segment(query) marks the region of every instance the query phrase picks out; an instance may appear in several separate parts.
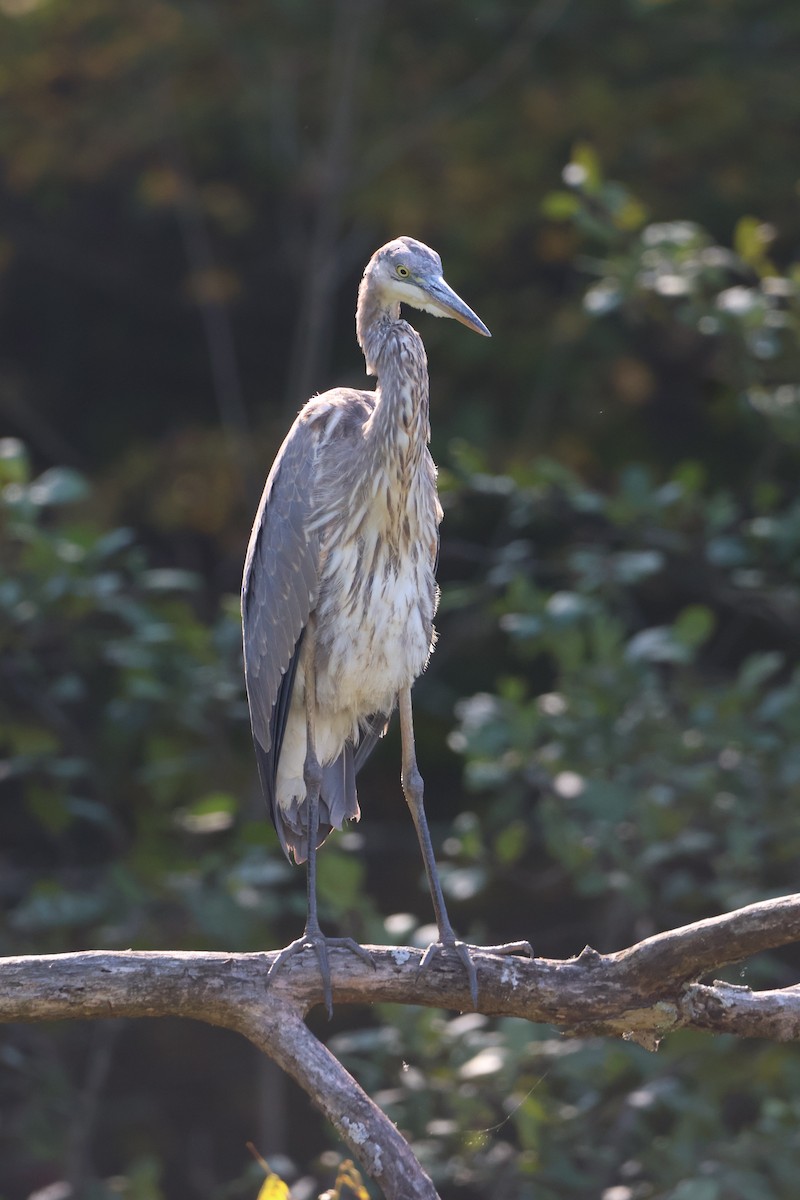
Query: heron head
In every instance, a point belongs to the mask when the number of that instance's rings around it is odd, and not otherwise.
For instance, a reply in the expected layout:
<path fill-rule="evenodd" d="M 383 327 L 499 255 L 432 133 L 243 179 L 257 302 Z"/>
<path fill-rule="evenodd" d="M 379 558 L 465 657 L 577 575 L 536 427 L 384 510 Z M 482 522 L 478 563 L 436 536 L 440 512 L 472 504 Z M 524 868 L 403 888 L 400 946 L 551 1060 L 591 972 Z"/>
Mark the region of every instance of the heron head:
<path fill-rule="evenodd" d="M 388 304 L 400 303 L 432 313 L 436 316 L 453 318 L 476 332 L 486 336 L 492 336 L 487 327 L 443 279 L 441 259 L 435 251 L 415 239 L 403 236 L 387 243 L 374 254 L 364 274 Z"/>

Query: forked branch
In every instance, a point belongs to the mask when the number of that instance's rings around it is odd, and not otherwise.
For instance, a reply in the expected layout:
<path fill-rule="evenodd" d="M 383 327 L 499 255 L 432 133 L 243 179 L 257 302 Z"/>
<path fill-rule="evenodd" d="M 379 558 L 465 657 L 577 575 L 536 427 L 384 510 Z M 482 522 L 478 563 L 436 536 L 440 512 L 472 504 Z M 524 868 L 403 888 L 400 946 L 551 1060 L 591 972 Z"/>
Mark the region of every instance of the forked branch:
<path fill-rule="evenodd" d="M 238 1031 L 276 1061 L 305 1089 L 389 1200 L 436 1200 L 436 1191 L 398 1130 L 305 1024 L 305 1013 L 323 999 L 316 955 L 297 955 L 266 989 L 264 977 L 276 953 L 246 954 L 93 951 L 60 955 L 26 956 L 0 960 L 0 1021 L 12 1022 L 78 1018 L 186 1016 Z M 475 952 L 481 1011 L 555 1024 L 571 1035 L 607 1034 L 629 1037 L 654 1050 L 664 1034 L 683 1027 L 787 1041 L 800 1039 L 800 985 L 761 993 L 726 983 L 701 984 L 701 977 L 760 952 L 800 941 L 800 893 L 764 902 L 651 937 L 627 949 L 604 956 L 588 948 L 570 960 L 511 959 Z M 422 977 L 417 974 L 422 951 L 410 948 L 371 947 L 374 970 L 348 951 L 330 953 L 334 1004 L 406 1003 L 461 1010 L 470 1008 L 469 985 L 460 959 L 442 956 Z"/>

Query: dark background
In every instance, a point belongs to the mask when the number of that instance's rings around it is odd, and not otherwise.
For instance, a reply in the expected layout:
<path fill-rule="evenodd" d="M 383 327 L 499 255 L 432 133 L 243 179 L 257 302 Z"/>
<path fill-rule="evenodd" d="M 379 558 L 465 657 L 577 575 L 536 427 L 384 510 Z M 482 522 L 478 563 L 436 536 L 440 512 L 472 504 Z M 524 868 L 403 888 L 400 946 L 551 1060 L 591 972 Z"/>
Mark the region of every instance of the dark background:
<path fill-rule="evenodd" d="M 528 937 L 544 956 L 619 948 L 644 935 L 795 888 L 800 837 L 798 502 L 798 170 L 800 10 L 793 0 L 583 0 L 420 2 L 268 0 L 0 0 L 0 935 L 4 955 L 103 947 L 271 949 L 302 928 L 304 876 L 284 863 L 257 791 L 242 682 L 237 597 L 244 550 L 263 479 L 296 410 L 316 390 L 364 383 L 352 318 L 360 273 L 375 247 L 404 232 L 436 247 L 449 281 L 492 329 L 493 341 L 415 313 L 430 359 L 434 450 L 443 500 L 440 644 L 415 694 L 419 759 L 452 916 L 460 933 L 478 941 Z M 311 1020 L 409 1136 L 447 1199 L 761 1200 L 793 1193 L 800 1112 L 800 1060 L 791 1048 L 676 1035 L 654 1057 L 628 1044 L 561 1040 L 557 1032 L 478 1017 L 388 1009 Z M 236 1038 L 186 1022 L 6 1028 L 0 1041 L 0 1198 L 20 1200 L 59 1180 L 77 1197 L 200 1200 L 256 1196 L 262 1176 L 244 1145 L 251 1138 L 302 1198 L 331 1185 L 340 1152 L 305 1100 Z M 367 941 L 425 941 L 432 916 L 399 779 L 399 739 L 393 730 L 361 775 L 362 825 L 330 840 L 319 860 L 323 924 Z M 794 983 L 798 962 L 790 953 L 760 958 L 729 978 L 765 987 Z"/>

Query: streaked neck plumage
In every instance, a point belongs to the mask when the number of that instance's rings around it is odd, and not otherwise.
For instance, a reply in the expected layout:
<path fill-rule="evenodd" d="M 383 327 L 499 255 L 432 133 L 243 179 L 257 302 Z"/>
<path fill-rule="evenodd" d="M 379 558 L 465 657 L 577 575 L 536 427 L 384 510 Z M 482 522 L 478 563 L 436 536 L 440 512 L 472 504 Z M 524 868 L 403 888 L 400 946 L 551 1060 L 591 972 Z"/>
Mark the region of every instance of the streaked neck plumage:
<path fill-rule="evenodd" d="M 417 331 L 400 317 L 400 303 L 383 297 L 368 270 L 363 277 L 359 291 L 356 319 L 357 336 L 366 360 L 367 372 L 377 378 L 376 406 L 365 426 L 365 438 L 371 446 L 374 465 L 389 469 L 395 477 L 406 476 L 416 468 L 430 436 L 429 415 L 429 388 L 427 360 L 423 343 Z"/>

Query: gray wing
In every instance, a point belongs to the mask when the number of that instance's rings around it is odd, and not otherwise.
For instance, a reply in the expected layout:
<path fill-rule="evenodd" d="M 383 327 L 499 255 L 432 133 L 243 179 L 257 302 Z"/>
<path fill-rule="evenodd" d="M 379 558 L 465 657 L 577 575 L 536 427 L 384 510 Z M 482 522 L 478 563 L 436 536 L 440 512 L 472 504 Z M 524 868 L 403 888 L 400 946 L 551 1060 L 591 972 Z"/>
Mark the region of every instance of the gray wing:
<path fill-rule="evenodd" d="M 298 419 L 283 444 L 268 476 L 254 524 L 245 561 L 242 591 L 243 642 L 245 675 L 252 728 L 262 785 L 275 818 L 274 780 L 292 692 L 303 631 L 317 601 L 319 586 L 319 536 L 307 533 L 318 436 L 317 424 Z"/>
<path fill-rule="evenodd" d="M 283 850 L 301 863 L 307 856 L 307 838 L 301 822 L 279 810 L 276 794 L 276 776 L 305 628 L 319 596 L 319 536 L 309 532 L 316 457 L 333 432 L 346 437 L 347 429 L 362 425 L 374 405 L 372 394 L 338 390 L 311 402 L 298 419 L 278 452 L 264 489 L 247 550 L 242 587 L 242 611 L 245 676 L 259 776 Z M 386 728 L 387 716 L 377 715 L 369 720 L 356 749 L 349 742 L 336 761 L 324 767 L 320 803 L 320 845 L 332 827 L 359 816 L 354 777 Z M 340 414 L 328 427 L 326 420 L 338 409 Z"/>

